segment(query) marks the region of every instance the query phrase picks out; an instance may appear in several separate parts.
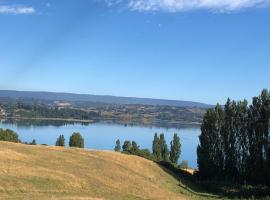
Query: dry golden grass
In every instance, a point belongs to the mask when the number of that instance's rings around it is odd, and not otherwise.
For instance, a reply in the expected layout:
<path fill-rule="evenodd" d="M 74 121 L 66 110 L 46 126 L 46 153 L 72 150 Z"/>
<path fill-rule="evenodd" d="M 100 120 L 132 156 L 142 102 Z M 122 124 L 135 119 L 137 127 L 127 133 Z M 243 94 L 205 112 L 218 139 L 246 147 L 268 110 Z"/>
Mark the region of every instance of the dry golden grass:
<path fill-rule="evenodd" d="M 189 197 L 180 189 L 178 181 L 165 172 L 155 163 L 139 157 L 106 151 L 94 151 L 56 147 L 42 146 L 33 146 L 3 142 L 0 142 L 0 199 L 56 199 L 69 200 L 73 199 L 90 200 L 113 199 L 117 200 L 134 199 L 158 199 L 163 200 L 170 199 L 174 200 L 181 199 L 188 199 Z"/>

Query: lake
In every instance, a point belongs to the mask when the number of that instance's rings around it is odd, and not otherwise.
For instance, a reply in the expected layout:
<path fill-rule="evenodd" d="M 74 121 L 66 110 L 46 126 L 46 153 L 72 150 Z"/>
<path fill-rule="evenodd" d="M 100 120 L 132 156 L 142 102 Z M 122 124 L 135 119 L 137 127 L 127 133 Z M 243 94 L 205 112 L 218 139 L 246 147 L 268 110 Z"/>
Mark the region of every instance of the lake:
<path fill-rule="evenodd" d="M 25 122 L 12 122 L 0 121 L 0 127 L 4 129 L 11 129 L 17 132 L 20 138 L 23 142 L 29 142 L 36 138 L 37 144 L 42 144 L 55 145 L 57 137 L 62 133 L 65 137 L 67 145 L 69 138 L 73 132 L 80 132 L 84 138 L 86 148 L 102 150 L 113 150 L 116 140 L 120 139 L 122 145 L 125 140 L 134 140 L 142 148 L 147 148 L 152 150 L 152 142 L 155 133 L 164 133 L 168 146 L 173 137 L 174 132 L 179 134 L 182 146 L 182 151 L 180 161 L 184 160 L 188 160 L 190 167 L 197 168 L 197 160 L 196 149 L 199 141 L 198 137 L 200 133 L 200 127 L 196 126 L 184 126 L 180 128 L 146 127 L 146 126 L 116 124 L 114 123 L 95 123 L 91 124 L 73 123 L 55 123 L 46 121 L 37 123 Z"/>

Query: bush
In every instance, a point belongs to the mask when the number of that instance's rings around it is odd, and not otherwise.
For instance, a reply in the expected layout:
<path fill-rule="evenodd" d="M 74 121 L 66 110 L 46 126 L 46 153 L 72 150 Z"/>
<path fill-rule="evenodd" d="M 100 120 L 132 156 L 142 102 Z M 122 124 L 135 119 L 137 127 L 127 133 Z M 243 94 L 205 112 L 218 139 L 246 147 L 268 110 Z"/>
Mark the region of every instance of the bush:
<path fill-rule="evenodd" d="M 74 132 L 70 138 L 69 142 L 69 146 L 72 147 L 84 148 L 84 140 L 80 133 L 75 132 L 75 134 Z"/>
<path fill-rule="evenodd" d="M 124 153 L 130 153 L 131 148 L 131 144 L 130 141 L 126 140 L 125 142 L 124 140 L 124 143 L 122 147 Z"/>
<path fill-rule="evenodd" d="M 17 143 L 20 142 L 19 137 L 17 133 L 9 129 L 5 130 L 4 129 L 0 129 L 0 141 L 6 141 L 13 142 Z"/>
<path fill-rule="evenodd" d="M 183 160 L 180 165 L 180 168 L 183 169 L 188 169 L 189 168 L 188 163 L 188 161 L 187 160 Z"/>
<path fill-rule="evenodd" d="M 139 149 L 138 156 L 145 158 L 149 160 L 153 160 L 153 156 L 149 150 L 150 149 L 141 149 L 140 151 Z"/>

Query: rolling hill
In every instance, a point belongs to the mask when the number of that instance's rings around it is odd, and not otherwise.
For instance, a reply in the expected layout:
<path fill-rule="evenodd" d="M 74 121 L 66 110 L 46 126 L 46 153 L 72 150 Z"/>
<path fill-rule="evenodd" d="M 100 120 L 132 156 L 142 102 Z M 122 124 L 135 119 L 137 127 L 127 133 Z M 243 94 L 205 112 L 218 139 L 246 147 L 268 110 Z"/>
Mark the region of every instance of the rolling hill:
<path fill-rule="evenodd" d="M 135 156 L 128 155 L 107 151 L 100 151 L 43 146 L 34 146 L 4 142 L 0 142 L 0 199 L 87 199 L 96 200 L 107 199 L 114 200 L 151 199 L 164 200 L 169 199 L 173 200 L 188 199 L 200 199 L 202 198 L 192 194 L 183 187 L 180 187 L 179 181 L 167 173 L 154 162 Z"/>
<path fill-rule="evenodd" d="M 0 98 L 24 99 L 31 99 L 51 101 L 56 101 L 79 102 L 90 102 L 97 103 L 120 104 L 133 104 L 150 105 L 173 106 L 184 107 L 188 107 L 207 108 L 212 107 L 211 105 L 197 102 L 187 101 L 172 100 L 156 99 L 147 98 L 125 97 L 121 97 L 105 95 L 101 95 L 79 94 L 66 93 L 44 92 L 22 91 L 4 90 L 0 90 Z"/>

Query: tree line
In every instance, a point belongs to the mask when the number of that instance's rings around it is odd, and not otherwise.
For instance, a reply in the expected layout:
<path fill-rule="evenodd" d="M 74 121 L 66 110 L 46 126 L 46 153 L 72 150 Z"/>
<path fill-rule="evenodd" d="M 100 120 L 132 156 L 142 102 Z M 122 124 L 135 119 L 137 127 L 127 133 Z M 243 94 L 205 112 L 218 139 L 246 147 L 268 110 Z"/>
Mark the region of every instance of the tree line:
<path fill-rule="evenodd" d="M 128 140 L 124 141 L 122 147 L 119 139 L 118 139 L 115 146 L 114 150 L 117 152 L 121 152 L 134 155 L 140 156 L 150 160 L 153 160 L 157 162 L 169 162 L 175 164 L 177 164 L 180 157 L 181 151 L 181 147 L 180 138 L 175 132 L 173 139 L 170 143 L 170 151 L 167 144 L 165 138 L 164 134 L 159 134 L 155 133 L 152 145 L 152 152 L 148 149 L 141 149 L 139 145 L 134 141 L 130 141 Z M 0 129 L 0 141 L 6 141 L 18 143 L 22 143 L 17 133 L 13 131 L 8 129 L 6 130 Z M 74 132 L 69 139 L 69 146 L 71 147 L 84 148 L 84 139 L 79 132 Z M 55 145 L 58 146 L 62 146 L 62 147 L 66 146 L 65 139 L 64 135 L 60 135 L 56 140 Z M 24 144 L 36 145 L 36 141 L 34 138 L 33 141 L 28 143 L 24 141 Z M 184 163 L 186 167 L 188 163 Z"/>
<path fill-rule="evenodd" d="M 268 90 L 264 89 L 258 97 L 254 97 L 252 102 L 249 106 L 247 100 L 239 101 L 238 102 L 228 99 L 224 107 L 217 105 L 215 108 L 207 110 L 201 126 L 201 134 L 199 137 L 200 143 L 197 148 L 199 175 L 200 178 L 207 179 L 219 179 L 241 183 L 260 184 L 270 184 L 270 143 L 269 130 L 270 108 L 270 94 Z"/>
<path fill-rule="evenodd" d="M 32 142 L 23 142 L 19 139 L 19 135 L 15 132 L 9 129 L 7 129 L 5 130 L 0 128 L 0 141 L 6 141 L 10 142 L 27 144 L 32 145 L 36 145 L 36 140 L 34 139 L 33 138 Z M 74 132 L 70 137 L 69 142 L 69 146 L 71 147 L 84 148 L 84 139 L 79 132 Z M 57 139 L 56 142 L 56 146 L 65 146 L 65 140 L 64 135 L 60 135 Z"/>
<path fill-rule="evenodd" d="M 119 138 L 116 142 L 114 150 L 117 152 L 121 152 L 129 154 L 136 155 L 158 162 L 164 161 L 165 162 L 170 162 L 174 164 L 177 164 L 180 157 L 181 151 L 181 145 L 179 136 L 175 133 L 173 139 L 170 143 L 170 151 L 167 144 L 165 138 L 164 134 L 159 134 L 155 133 L 152 145 L 152 153 L 147 149 L 140 149 L 140 146 L 134 141 L 125 140 L 122 146 L 122 148 Z"/>

